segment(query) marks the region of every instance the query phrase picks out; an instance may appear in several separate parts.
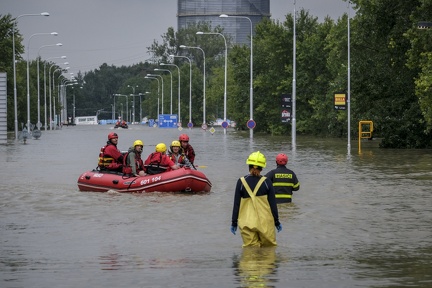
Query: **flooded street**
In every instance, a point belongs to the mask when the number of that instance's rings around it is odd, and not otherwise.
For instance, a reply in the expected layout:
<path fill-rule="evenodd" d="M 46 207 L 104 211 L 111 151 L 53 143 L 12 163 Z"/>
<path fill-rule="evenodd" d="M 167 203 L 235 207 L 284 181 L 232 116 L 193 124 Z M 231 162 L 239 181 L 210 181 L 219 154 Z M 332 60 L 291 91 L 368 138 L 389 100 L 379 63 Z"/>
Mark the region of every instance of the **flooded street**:
<path fill-rule="evenodd" d="M 323 139 L 297 136 L 297 150 L 291 151 L 291 137 L 273 137 L 256 135 L 251 142 L 248 132 L 238 133 L 230 129 L 226 135 L 219 128 L 214 135 L 197 128 L 184 130 L 151 128 L 131 125 L 130 129 L 118 130 L 120 150 L 125 151 L 137 139 L 144 141 L 143 158 L 152 152 L 156 144 L 163 141 L 168 145 L 182 133 L 187 133 L 197 155 L 194 163 L 213 183 L 212 192 L 203 194 L 158 193 L 134 194 L 79 192 L 76 181 L 80 174 L 97 166 L 98 155 L 113 127 L 100 125 L 65 127 L 61 130 L 43 132 L 40 139 L 0 146 L 1 167 L 0 220 L 0 287 L 261 287 L 432 287 L 432 150 L 380 150 L 377 143 L 365 143 L 359 155 L 356 140 L 351 141 L 352 149 L 348 156 L 346 139 Z M 247 174 L 246 158 L 251 152 L 260 150 L 268 158 L 264 174 L 275 167 L 274 158 L 281 151 L 289 156 L 288 167 L 294 170 L 301 183 L 300 191 L 294 192 L 293 203 L 278 205 L 283 231 L 277 234 L 278 247 L 270 249 L 242 249 L 242 238 L 229 232 L 235 184 L 238 178 Z"/>

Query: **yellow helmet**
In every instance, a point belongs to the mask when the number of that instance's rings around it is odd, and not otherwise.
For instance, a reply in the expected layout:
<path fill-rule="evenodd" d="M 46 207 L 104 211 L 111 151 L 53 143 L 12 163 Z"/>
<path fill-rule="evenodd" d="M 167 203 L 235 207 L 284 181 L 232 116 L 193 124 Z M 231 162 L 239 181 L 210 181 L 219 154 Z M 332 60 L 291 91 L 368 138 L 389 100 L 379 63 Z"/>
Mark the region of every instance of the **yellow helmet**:
<path fill-rule="evenodd" d="M 135 140 L 133 144 L 133 147 L 140 146 L 144 146 L 143 142 L 140 140 Z"/>
<path fill-rule="evenodd" d="M 163 143 L 159 143 L 158 145 L 157 143 L 155 150 L 156 152 L 160 152 L 162 153 L 166 152 L 167 149 L 165 144 Z"/>
<path fill-rule="evenodd" d="M 171 147 L 181 147 L 180 141 L 176 140 L 174 140 L 173 142 L 172 140 Z"/>
<path fill-rule="evenodd" d="M 249 165 L 258 166 L 264 168 L 266 167 L 266 158 L 263 154 L 258 151 L 256 152 L 251 153 L 246 161 L 246 164 Z"/>

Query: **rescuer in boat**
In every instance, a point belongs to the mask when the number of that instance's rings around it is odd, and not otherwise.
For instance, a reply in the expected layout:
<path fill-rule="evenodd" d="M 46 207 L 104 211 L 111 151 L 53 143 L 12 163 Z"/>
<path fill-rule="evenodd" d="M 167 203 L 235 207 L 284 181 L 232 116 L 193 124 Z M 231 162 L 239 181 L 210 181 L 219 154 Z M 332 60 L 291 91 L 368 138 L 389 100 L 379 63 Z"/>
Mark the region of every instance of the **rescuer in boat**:
<path fill-rule="evenodd" d="M 155 148 L 155 152 L 151 153 L 145 161 L 144 164 L 147 174 L 157 174 L 165 172 L 172 170 L 176 170 L 180 167 L 176 165 L 169 157 L 166 153 L 167 148 L 165 144 L 163 143 L 158 143 Z"/>
<path fill-rule="evenodd" d="M 192 165 L 192 166 L 194 165 L 195 153 L 193 148 L 189 143 L 189 136 L 186 134 L 181 134 L 179 137 L 179 141 L 183 150 L 183 152 L 186 156 Z"/>
<path fill-rule="evenodd" d="M 270 180 L 260 174 L 262 169 L 266 167 L 266 158 L 260 151 L 251 153 L 246 162 L 249 168 L 249 174 L 240 178 L 237 182 L 235 192 L 232 219 L 231 231 L 235 236 L 238 225 L 240 229 L 243 242 L 243 247 L 255 247 L 276 246 L 277 244 L 276 239 L 275 226 L 278 232 L 282 231 L 282 226 L 279 221 L 278 210 L 276 202 L 274 189 Z"/>
<path fill-rule="evenodd" d="M 100 149 L 98 166 L 100 170 L 107 170 L 119 172 L 122 172 L 123 162 L 123 155 L 117 147 L 118 137 L 117 133 L 112 132 L 108 134 L 108 140 L 106 145 Z"/>
<path fill-rule="evenodd" d="M 141 158 L 141 154 L 143 149 L 143 143 L 141 140 L 138 140 L 134 141 L 133 146 L 129 148 L 128 152 L 124 155 L 123 166 L 123 173 L 127 175 L 130 175 L 138 177 L 139 176 L 145 176 L 146 174 L 144 170 L 144 164 Z"/>
<path fill-rule="evenodd" d="M 180 167 L 185 167 L 189 168 L 191 167 L 191 163 L 183 152 L 183 150 L 179 141 L 175 140 L 171 143 L 170 149 L 168 153 L 169 158 L 177 165 Z"/>
<path fill-rule="evenodd" d="M 276 201 L 278 204 L 283 203 L 288 203 L 292 202 L 292 197 L 293 191 L 298 191 L 300 188 L 300 183 L 297 178 L 296 174 L 291 170 L 286 167 L 286 165 L 288 162 L 288 155 L 281 153 L 276 156 L 276 162 L 277 168 L 274 169 L 268 172 L 265 176 L 272 181 L 276 196 Z"/>

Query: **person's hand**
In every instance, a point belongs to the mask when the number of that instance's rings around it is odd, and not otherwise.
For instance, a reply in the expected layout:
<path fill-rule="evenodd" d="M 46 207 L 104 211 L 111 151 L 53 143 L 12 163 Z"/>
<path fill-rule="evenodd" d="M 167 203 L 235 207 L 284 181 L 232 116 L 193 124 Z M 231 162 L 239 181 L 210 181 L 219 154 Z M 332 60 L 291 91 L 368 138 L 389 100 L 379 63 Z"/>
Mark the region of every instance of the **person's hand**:
<path fill-rule="evenodd" d="M 230 230 L 233 235 L 237 235 L 236 234 L 237 227 L 236 226 L 232 226 L 231 225 Z"/>
<path fill-rule="evenodd" d="M 282 225 L 280 224 L 277 226 L 276 227 L 278 233 L 282 231 Z"/>

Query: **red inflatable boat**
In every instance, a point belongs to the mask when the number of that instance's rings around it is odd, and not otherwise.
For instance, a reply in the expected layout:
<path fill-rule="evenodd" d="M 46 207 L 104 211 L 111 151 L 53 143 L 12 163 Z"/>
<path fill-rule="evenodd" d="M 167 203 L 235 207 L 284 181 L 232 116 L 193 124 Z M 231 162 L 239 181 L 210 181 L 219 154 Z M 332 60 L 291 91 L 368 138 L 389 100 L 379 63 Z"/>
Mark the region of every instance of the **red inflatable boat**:
<path fill-rule="evenodd" d="M 85 172 L 78 177 L 78 186 L 80 191 L 101 192 L 106 192 L 110 190 L 114 190 L 121 193 L 130 192 L 144 193 L 145 192 L 210 192 L 212 184 L 202 172 L 186 168 L 182 168 L 180 169 L 153 175 L 148 175 L 140 177 L 129 177 L 117 173 L 94 170 Z"/>

